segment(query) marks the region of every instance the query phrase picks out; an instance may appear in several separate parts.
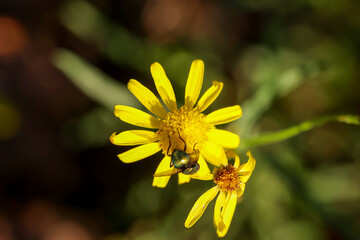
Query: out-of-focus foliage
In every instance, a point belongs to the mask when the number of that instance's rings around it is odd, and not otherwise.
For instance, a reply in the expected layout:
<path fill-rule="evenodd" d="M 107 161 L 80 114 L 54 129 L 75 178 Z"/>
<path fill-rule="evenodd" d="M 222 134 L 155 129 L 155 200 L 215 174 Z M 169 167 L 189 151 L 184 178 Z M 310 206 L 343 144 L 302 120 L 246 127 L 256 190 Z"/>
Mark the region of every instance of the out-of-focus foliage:
<path fill-rule="evenodd" d="M 186 217 L 196 199 L 214 183 L 195 180 L 180 187 L 173 178 L 165 190 L 151 187 L 152 175 L 161 158 L 161 154 L 130 165 L 122 164 L 115 155 L 128 149 L 111 145 L 108 138 L 114 131 L 119 132 L 133 127 L 116 119 L 112 112 L 113 105 L 119 104 L 142 108 L 126 88 L 127 81 L 133 77 L 151 89 L 156 90 L 149 71 L 150 64 L 156 61 L 161 63 L 174 87 L 178 101 L 181 105 L 190 63 L 197 57 L 205 61 L 204 90 L 215 80 L 224 82 L 224 90 L 208 112 L 223 106 L 239 104 L 243 107 L 243 117 L 232 124 L 223 127 L 240 134 L 242 141 L 238 152 L 244 160 L 246 150 L 251 150 L 257 161 L 257 166 L 238 205 L 226 239 L 358 239 L 360 235 L 360 191 L 359 90 L 360 2 L 355 0 L 337 1 L 309 0 L 285 1 L 279 0 L 241 1 L 185 0 L 147 0 L 135 1 L 95 0 L 25 1 L 15 0 L 0 4 L 0 142 L 0 239 L 101 239 L 112 240 L 135 239 L 217 239 L 212 220 L 214 203 L 210 204 L 201 219 L 189 231 L 183 226 Z"/>
<path fill-rule="evenodd" d="M 132 100 L 132 95 L 123 84 L 120 84 L 115 81 L 102 73 L 98 70 L 91 66 L 75 55 L 65 50 L 58 50 L 54 55 L 54 62 L 58 68 L 64 72 L 73 82 L 74 84 L 90 97 L 95 100 L 102 105 L 112 110 L 115 104 L 119 102 L 129 105 L 134 104 Z"/>

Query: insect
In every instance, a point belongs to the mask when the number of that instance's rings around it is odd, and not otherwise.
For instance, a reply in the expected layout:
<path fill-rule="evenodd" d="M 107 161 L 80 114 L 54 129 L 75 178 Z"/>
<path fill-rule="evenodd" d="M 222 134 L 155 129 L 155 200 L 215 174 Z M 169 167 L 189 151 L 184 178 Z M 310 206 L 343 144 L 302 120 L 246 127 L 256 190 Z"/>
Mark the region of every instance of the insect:
<path fill-rule="evenodd" d="M 185 146 L 183 150 L 177 149 L 173 150 L 172 154 L 170 155 L 169 155 L 169 151 L 171 144 L 169 146 L 167 151 L 167 155 L 171 157 L 170 167 L 175 167 L 165 171 L 154 174 L 154 177 L 157 177 L 173 175 L 178 173 L 182 173 L 187 175 L 191 175 L 195 173 L 199 170 L 200 167 L 198 163 L 197 163 L 199 159 L 200 154 L 199 150 L 195 150 L 196 143 L 193 148 L 194 151 L 191 153 L 186 153 L 186 142 L 181 137 L 179 132 L 179 138 L 183 141 Z M 171 143 L 170 138 L 168 134 L 169 139 L 169 143 Z"/>

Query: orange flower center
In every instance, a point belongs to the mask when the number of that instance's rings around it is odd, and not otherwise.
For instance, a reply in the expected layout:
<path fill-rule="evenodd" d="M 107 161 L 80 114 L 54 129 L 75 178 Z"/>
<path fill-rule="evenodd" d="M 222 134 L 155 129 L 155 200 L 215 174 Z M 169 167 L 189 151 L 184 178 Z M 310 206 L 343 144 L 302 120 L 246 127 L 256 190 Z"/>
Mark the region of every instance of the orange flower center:
<path fill-rule="evenodd" d="M 208 140 L 207 133 L 211 128 L 212 126 L 205 121 L 205 115 L 199 112 L 196 108 L 192 109 L 188 109 L 185 105 L 173 112 L 168 112 L 165 119 L 159 119 L 160 126 L 158 131 L 156 132 L 157 138 L 164 154 L 167 154 L 169 148 L 169 155 L 171 155 L 174 150 L 181 150 L 190 153 L 195 149 L 198 149 Z M 185 147 L 185 142 L 186 144 L 186 150 Z"/>
<path fill-rule="evenodd" d="M 234 167 L 233 165 L 226 165 L 228 166 L 223 166 L 214 169 L 214 182 L 218 185 L 220 189 L 228 191 L 233 191 L 238 189 L 240 181 L 238 173 Z"/>

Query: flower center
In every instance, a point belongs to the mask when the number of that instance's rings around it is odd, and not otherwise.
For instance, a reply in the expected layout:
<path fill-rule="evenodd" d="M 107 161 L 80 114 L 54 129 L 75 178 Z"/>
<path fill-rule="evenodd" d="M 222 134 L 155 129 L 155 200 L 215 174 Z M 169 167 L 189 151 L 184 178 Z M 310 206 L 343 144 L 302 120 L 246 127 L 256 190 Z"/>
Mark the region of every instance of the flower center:
<path fill-rule="evenodd" d="M 229 165 L 225 166 L 222 166 L 218 168 L 214 169 L 214 182 L 218 185 L 220 189 L 228 191 L 233 191 L 238 189 L 239 187 L 239 183 L 240 181 L 238 173 L 234 167 L 233 165 Z"/>
<path fill-rule="evenodd" d="M 168 112 L 165 119 L 159 119 L 160 126 L 156 134 L 159 141 L 160 147 L 163 153 L 171 155 L 174 150 L 181 150 L 187 153 L 191 153 L 194 149 L 198 149 L 208 140 L 207 136 L 207 132 L 213 127 L 205 121 L 205 115 L 199 112 L 196 108 L 189 110 L 186 106 L 182 106 L 181 108 L 173 112 Z"/>

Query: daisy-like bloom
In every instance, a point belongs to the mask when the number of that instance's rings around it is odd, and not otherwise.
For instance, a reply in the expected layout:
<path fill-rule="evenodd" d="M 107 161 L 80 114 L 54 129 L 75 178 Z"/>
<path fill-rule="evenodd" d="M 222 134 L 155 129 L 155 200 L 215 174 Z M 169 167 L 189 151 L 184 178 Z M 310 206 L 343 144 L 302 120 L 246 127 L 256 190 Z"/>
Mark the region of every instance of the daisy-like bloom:
<path fill-rule="evenodd" d="M 239 157 L 231 151 L 227 151 L 228 159 L 234 158 L 235 160 L 234 165 L 228 164 L 215 168 L 211 177 L 216 185 L 201 195 L 192 208 L 185 222 L 185 227 L 188 228 L 192 227 L 202 215 L 208 205 L 215 197 L 219 193 L 218 197 L 215 204 L 214 215 L 214 224 L 217 231 L 217 235 L 220 237 L 224 237 L 229 229 L 236 206 L 237 202 L 237 199 L 243 195 L 245 188 L 245 184 L 251 175 L 255 167 L 256 162 L 250 152 L 246 152 L 249 158 L 247 163 L 240 165 Z"/>
<path fill-rule="evenodd" d="M 161 151 L 165 156 L 159 164 L 156 170 L 155 174 L 168 171 L 171 167 L 171 156 L 174 150 L 179 150 L 189 154 L 195 151 L 199 151 L 199 161 L 200 169 L 195 175 L 186 175 L 182 173 L 178 174 L 179 180 L 179 184 L 189 182 L 191 177 L 200 177 L 209 173 L 210 171 L 205 160 L 210 163 L 216 166 L 225 165 L 227 161 L 224 149 L 233 149 L 238 147 L 240 141 L 238 135 L 224 130 L 216 129 L 215 125 L 223 124 L 236 120 L 242 116 L 242 111 L 239 105 L 223 108 L 206 115 L 202 113 L 219 95 L 223 87 L 223 83 L 214 81 L 212 86 L 205 92 L 201 98 L 197 102 L 203 82 L 204 64 L 202 60 L 194 60 L 191 66 L 186 85 L 185 94 L 185 105 L 178 108 L 173 88 L 161 65 L 156 62 L 152 64 L 150 68 L 158 93 L 169 111 L 166 110 L 160 101 L 151 91 L 136 80 L 132 79 L 129 81 L 127 87 L 152 115 L 132 107 L 120 105 L 116 105 L 114 111 L 115 115 L 125 122 L 141 127 L 152 129 L 157 131 L 141 130 L 130 130 L 122 132 L 118 134 L 114 133 L 110 136 L 110 141 L 114 144 L 122 146 L 131 146 L 140 145 L 118 155 L 121 161 L 125 163 L 132 163 L 143 159 Z M 170 176 L 162 176 L 160 177 L 154 177 L 153 186 L 164 188 L 169 180 Z"/>

